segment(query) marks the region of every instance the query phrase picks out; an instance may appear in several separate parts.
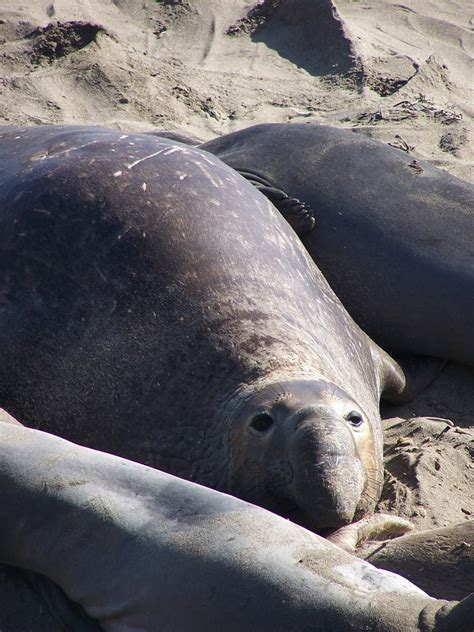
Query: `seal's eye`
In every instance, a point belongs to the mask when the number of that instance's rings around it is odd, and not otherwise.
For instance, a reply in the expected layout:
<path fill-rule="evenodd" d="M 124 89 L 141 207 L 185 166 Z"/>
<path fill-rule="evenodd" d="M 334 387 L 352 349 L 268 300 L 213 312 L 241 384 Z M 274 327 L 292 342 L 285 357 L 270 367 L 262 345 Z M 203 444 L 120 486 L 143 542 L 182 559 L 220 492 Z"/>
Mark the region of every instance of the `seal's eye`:
<path fill-rule="evenodd" d="M 253 417 L 250 423 L 251 428 L 259 433 L 266 433 L 271 427 L 274 423 L 273 417 L 268 413 L 259 413 Z"/>
<path fill-rule="evenodd" d="M 363 422 L 363 418 L 361 414 L 356 411 L 352 411 L 346 415 L 344 419 L 348 420 L 351 425 L 351 426 L 356 427 L 356 428 L 361 426 Z"/>

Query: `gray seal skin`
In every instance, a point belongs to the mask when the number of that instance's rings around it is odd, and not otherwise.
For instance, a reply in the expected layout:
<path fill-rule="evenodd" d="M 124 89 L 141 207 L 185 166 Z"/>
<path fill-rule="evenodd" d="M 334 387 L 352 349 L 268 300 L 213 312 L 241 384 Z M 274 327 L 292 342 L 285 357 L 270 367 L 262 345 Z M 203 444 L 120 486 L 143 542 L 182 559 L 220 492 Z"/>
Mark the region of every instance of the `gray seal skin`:
<path fill-rule="evenodd" d="M 59 586 L 43 575 L 1 564 L 0 565 L 0 631 L 5 632 L 15 632 L 27 630 L 34 632 L 97 632 L 101 629 L 97 622 L 88 617 L 80 605 L 70 601 Z M 0 408 L 0 428 L 6 423 L 22 425 L 4 410 Z"/>
<path fill-rule="evenodd" d="M 466 520 L 466 522 L 450 526 L 413 533 L 381 544 L 374 545 L 357 554 L 376 566 L 402 575 L 433 596 L 448 599 L 461 599 L 474 592 L 474 520 Z"/>
<path fill-rule="evenodd" d="M 370 630 L 374 632 L 446 631 L 469 632 L 474 612 L 474 601 L 471 597 L 459 603 L 433 599 L 402 577 L 375 568 L 345 552 L 320 537 L 269 512 L 235 498 L 118 457 L 81 447 L 46 433 L 0 422 L 0 561 L 43 574 L 56 583 L 108 632 L 123 632 L 127 630 L 197 632 L 298 631 L 329 632 Z"/>
<path fill-rule="evenodd" d="M 382 434 L 378 405 L 381 391 L 397 392 L 404 387 L 400 368 L 355 325 L 286 223 L 264 197 L 234 171 L 209 154 L 166 139 L 92 127 L 42 126 L 0 130 L 0 349 L 0 397 L 3 405 L 18 419 L 77 442 L 126 457 L 243 498 L 316 529 L 338 527 L 373 511 L 382 485 Z"/>
<path fill-rule="evenodd" d="M 474 317 L 474 189 L 472 185 L 399 150 L 350 131 L 316 124 L 265 124 L 251 127 L 205 143 L 199 147 L 214 154 L 252 181 L 279 207 L 299 233 L 305 246 L 350 314 L 368 335 L 390 353 L 434 356 L 474 366 L 474 337 L 471 330 Z M 312 209 L 316 224 L 313 229 L 308 207 Z"/>

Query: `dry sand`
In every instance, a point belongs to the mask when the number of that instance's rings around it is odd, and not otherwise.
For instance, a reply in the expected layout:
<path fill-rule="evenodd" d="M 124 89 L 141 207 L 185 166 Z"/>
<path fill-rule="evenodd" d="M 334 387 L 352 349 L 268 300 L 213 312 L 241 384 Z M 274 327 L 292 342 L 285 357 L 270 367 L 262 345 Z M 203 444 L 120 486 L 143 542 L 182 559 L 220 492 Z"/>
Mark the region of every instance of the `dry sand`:
<path fill-rule="evenodd" d="M 185 130 L 205 139 L 263 121 L 282 122 L 292 120 L 322 122 L 351 128 L 398 146 L 403 146 L 462 177 L 468 178 L 473 155 L 472 122 L 474 87 L 470 66 L 473 44 L 470 0 L 410 0 L 406 6 L 385 0 L 266 0 L 262 2 L 239 0 L 94 0 L 31 0 L 25 3 L 0 0 L 0 123 L 90 123 L 138 131 L 158 127 Z"/>
<path fill-rule="evenodd" d="M 0 0 L 0 124 L 85 123 L 136 131 L 164 128 L 183 131 L 205 139 L 260 122 L 312 121 L 348 128 L 401 148 L 465 179 L 472 179 L 474 87 L 472 71 L 473 32 L 471 0 L 411 0 L 405 4 L 381 0 L 266 0 L 262 2 L 239 0 L 71 0 L 15 2 Z M 412 519 L 418 529 L 449 525 L 474 518 L 474 370 L 449 365 L 438 380 L 415 401 L 404 407 L 384 409 L 387 442 L 386 485 L 380 508 Z M 407 421 L 418 416 L 446 417 L 456 423 L 454 429 L 441 421 Z"/>

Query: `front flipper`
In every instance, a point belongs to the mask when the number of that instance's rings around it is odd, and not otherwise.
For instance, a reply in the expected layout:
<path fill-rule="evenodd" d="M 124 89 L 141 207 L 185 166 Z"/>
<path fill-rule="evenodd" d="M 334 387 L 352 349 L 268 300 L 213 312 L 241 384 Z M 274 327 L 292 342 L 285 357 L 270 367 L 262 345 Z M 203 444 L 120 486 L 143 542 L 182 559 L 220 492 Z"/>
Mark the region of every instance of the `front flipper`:
<path fill-rule="evenodd" d="M 437 378 L 448 362 L 443 359 L 425 356 L 410 355 L 398 356 L 394 359 L 369 339 L 371 343 L 371 352 L 377 368 L 379 383 L 379 394 L 382 399 L 390 404 L 399 405 L 412 401 Z"/>
<path fill-rule="evenodd" d="M 298 236 L 300 236 L 312 230 L 315 225 L 315 218 L 314 213 L 310 206 L 296 198 L 291 197 L 282 190 L 271 185 L 258 175 L 242 170 L 238 170 L 238 173 L 246 179 L 260 191 L 277 209 L 294 230 Z"/>
<path fill-rule="evenodd" d="M 375 366 L 378 385 L 379 397 L 389 401 L 398 400 L 398 398 L 403 398 L 406 386 L 406 379 L 403 371 L 396 361 L 381 348 L 369 338 L 367 337 L 369 343 L 372 356 Z"/>
<path fill-rule="evenodd" d="M 426 356 L 410 355 L 396 356 L 396 361 L 401 368 L 405 376 L 406 383 L 405 387 L 401 393 L 397 393 L 385 398 L 390 404 L 401 404 L 412 401 L 436 379 L 445 367 L 448 362 L 444 359 Z"/>

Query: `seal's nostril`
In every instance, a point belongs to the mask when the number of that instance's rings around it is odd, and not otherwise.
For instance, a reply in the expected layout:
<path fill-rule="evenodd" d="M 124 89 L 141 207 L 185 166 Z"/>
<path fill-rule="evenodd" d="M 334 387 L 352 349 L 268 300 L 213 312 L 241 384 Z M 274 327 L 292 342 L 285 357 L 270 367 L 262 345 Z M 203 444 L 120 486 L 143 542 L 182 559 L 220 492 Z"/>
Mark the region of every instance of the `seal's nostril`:
<path fill-rule="evenodd" d="M 250 427 L 255 431 L 259 433 L 265 433 L 274 425 L 274 420 L 272 416 L 268 413 L 259 413 L 253 417 L 250 423 Z"/>
<path fill-rule="evenodd" d="M 356 427 L 356 428 L 361 426 L 363 422 L 363 418 L 361 414 L 356 411 L 352 411 L 346 415 L 345 418 L 349 422 L 351 426 Z"/>

